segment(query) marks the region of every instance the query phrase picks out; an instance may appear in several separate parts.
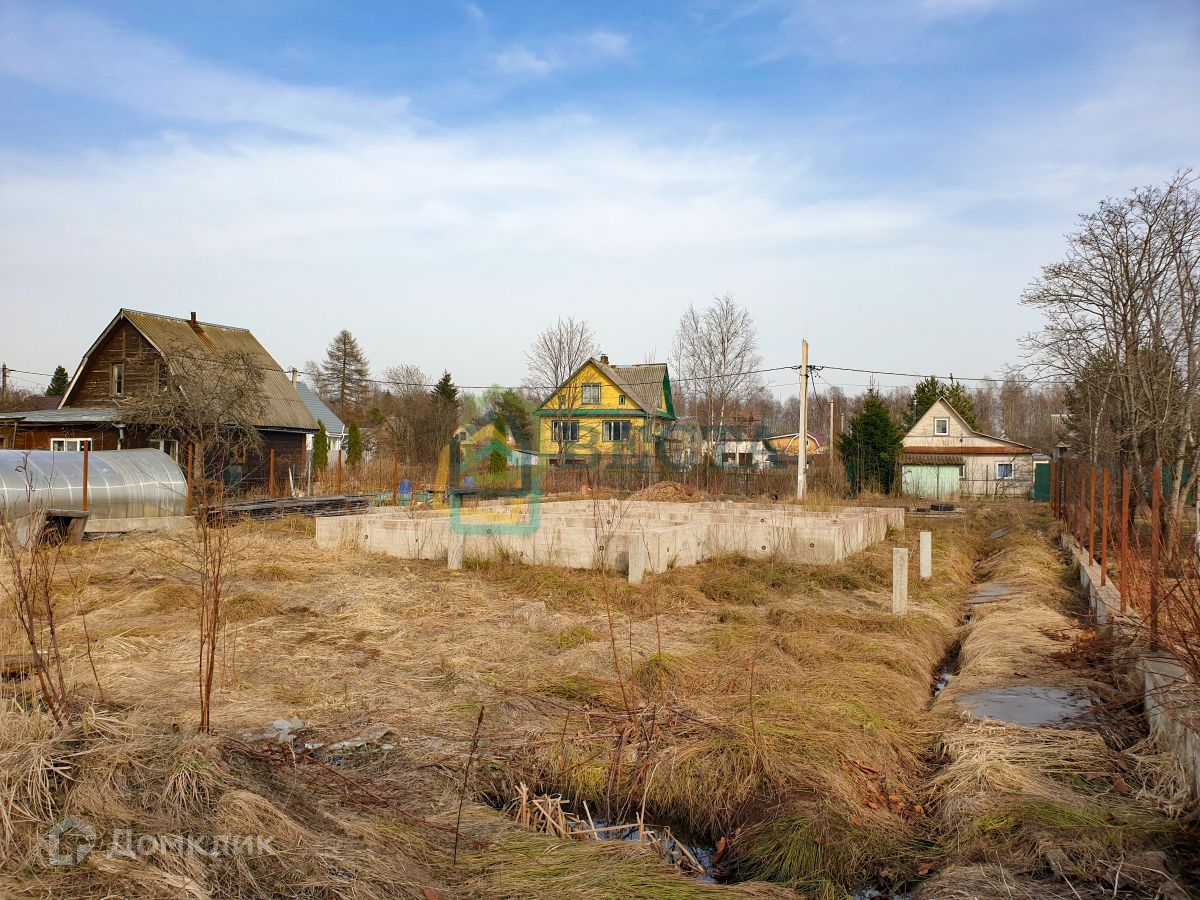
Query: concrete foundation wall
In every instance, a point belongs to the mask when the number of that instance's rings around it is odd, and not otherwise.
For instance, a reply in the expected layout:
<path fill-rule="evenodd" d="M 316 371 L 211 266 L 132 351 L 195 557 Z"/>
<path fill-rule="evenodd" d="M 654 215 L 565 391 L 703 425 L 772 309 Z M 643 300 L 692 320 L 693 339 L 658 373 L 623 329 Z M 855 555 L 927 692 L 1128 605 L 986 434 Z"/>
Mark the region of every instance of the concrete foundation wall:
<path fill-rule="evenodd" d="M 507 513 L 503 502 L 463 511 L 460 520 L 472 526 L 464 538 L 464 559 L 509 557 L 529 563 L 558 565 L 573 568 L 611 568 L 627 572 L 630 541 L 640 541 L 645 549 L 645 571 L 656 573 L 721 555 L 736 554 L 761 557 L 779 554 L 788 559 L 811 563 L 834 563 L 885 537 L 888 527 L 904 528 L 903 509 L 849 508 L 827 512 L 808 512 L 798 508 L 726 503 L 687 504 L 605 501 L 578 501 L 541 505 L 536 526 L 529 524 L 528 533 L 510 527 L 521 522 L 521 517 Z M 419 511 L 409 514 L 393 510 L 357 516 L 317 518 L 316 539 L 321 547 L 352 545 L 409 559 L 446 559 L 453 521 L 446 511 Z"/>

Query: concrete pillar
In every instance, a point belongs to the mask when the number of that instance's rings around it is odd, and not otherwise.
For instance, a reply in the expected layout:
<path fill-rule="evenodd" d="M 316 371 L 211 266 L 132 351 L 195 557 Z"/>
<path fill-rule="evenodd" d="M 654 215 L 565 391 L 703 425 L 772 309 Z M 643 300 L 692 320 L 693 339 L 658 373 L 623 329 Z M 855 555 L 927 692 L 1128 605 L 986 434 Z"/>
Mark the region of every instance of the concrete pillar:
<path fill-rule="evenodd" d="M 908 564 L 909 552 L 907 548 L 893 548 L 893 557 L 892 611 L 894 615 L 907 615 L 908 587 Z"/>
<path fill-rule="evenodd" d="M 919 534 L 919 575 L 922 580 L 929 580 L 932 576 L 932 543 L 930 531 L 921 531 Z"/>
<path fill-rule="evenodd" d="M 628 551 L 628 581 L 632 584 L 638 584 L 643 580 L 646 562 L 646 548 L 642 535 L 634 533 L 630 535 Z"/>
<path fill-rule="evenodd" d="M 465 545 L 465 535 L 454 528 L 452 526 L 449 533 L 448 548 L 448 568 L 452 571 L 458 571 L 462 569 L 463 565 Z"/>

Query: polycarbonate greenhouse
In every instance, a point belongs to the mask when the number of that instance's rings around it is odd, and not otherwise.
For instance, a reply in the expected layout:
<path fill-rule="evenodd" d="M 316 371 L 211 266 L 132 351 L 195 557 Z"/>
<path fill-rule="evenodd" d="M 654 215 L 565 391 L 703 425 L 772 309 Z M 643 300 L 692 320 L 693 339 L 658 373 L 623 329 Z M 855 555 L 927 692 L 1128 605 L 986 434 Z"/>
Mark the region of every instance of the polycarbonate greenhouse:
<path fill-rule="evenodd" d="M 98 451 L 87 454 L 88 511 L 93 519 L 113 519 L 186 515 L 186 483 L 183 471 L 168 455 L 156 449 Z M 0 450 L 0 515 L 13 519 L 46 509 L 82 510 L 83 506 L 84 452 Z"/>

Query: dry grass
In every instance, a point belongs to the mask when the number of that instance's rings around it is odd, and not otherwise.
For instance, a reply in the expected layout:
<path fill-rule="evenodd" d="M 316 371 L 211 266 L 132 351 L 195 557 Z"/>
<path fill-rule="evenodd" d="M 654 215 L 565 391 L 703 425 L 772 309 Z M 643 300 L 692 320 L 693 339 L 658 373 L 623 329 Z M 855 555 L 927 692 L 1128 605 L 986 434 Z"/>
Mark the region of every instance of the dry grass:
<path fill-rule="evenodd" d="M 213 703 L 220 736 L 237 738 L 295 714 L 305 723 L 304 741 L 329 745 L 377 723 L 388 733 L 361 749 L 317 754 L 390 801 L 383 807 L 231 753 L 220 738 L 196 737 L 194 612 L 170 580 L 149 579 L 164 569 L 161 538 L 109 540 L 103 556 L 72 550 L 89 573 L 73 599 L 86 609 L 107 706 L 67 732 L 49 732 L 40 717 L 9 704 L 0 723 L 0 807 L 5 873 L 27 894 L 179 896 L 197 886 L 210 896 L 421 897 L 426 887 L 443 897 L 783 897 L 789 892 L 755 882 L 724 888 L 688 880 L 644 850 L 614 843 L 563 844 L 521 829 L 477 799 L 508 796 L 519 781 L 620 816 L 645 808 L 645 820 L 713 840 L 730 837 L 738 875 L 772 880 L 824 896 L 841 896 L 888 866 L 896 883 L 915 876 L 931 858 L 930 837 L 945 830 L 969 858 L 972 835 L 939 818 L 954 802 L 976 823 L 981 776 L 963 769 L 938 794 L 947 798 L 934 819 L 925 811 L 928 750 L 940 721 L 926 710 L 932 671 L 957 636 L 957 614 L 992 521 L 970 518 L 917 524 L 837 566 L 798 566 L 778 560 L 729 558 L 650 577 L 637 587 L 603 574 L 491 562 L 452 574 L 439 564 L 316 548 L 302 520 L 240 526 L 257 554 L 243 565 L 229 602 L 227 646 Z M 269 859 L 105 861 L 70 871 L 47 868 L 38 855 L 44 827 L 71 811 L 102 828 L 278 834 L 286 852 Z M 909 617 L 890 616 L 888 588 L 893 544 L 915 547 L 918 527 L 934 528 L 938 578 L 928 586 L 912 577 Z M 1006 678 L 999 656 L 1028 637 L 1030 660 L 1048 649 L 1033 636 L 997 638 L 979 625 L 963 646 L 967 665 Z M 458 867 L 451 866 L 449 833 L 477 710 L 486 714 L 468 798 Z M 70 617 L 62 624 L 78 684 L 87 681 L 81 621 Z M 1037 584 L 1063 622 L 1061 587 L 1048 568 Z M 974 758 L 967 733 L 946 749 Z M 991 829 L 990 846 L 1026 852 Z M 996 767 L 1025 765 L 1020 757 L 993 761 Z M 987 563 L 1003 572 L 1003 555 Z"/>

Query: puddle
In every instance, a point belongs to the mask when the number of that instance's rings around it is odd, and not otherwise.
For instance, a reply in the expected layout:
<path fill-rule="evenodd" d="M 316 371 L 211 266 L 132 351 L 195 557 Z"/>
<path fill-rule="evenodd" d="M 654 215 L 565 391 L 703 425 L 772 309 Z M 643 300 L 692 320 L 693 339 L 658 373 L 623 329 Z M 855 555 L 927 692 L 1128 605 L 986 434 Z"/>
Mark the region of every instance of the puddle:
<path fill-rule="evenodd" d="M 988 539 L 998 539 L 1006 536 L 1010 533 L 1008 528 L 998 528 L 988 534 Z"/>
<path fill-rule="evenodd" d="M 992 582 L 978 589 L 967 601 L 968 605 L 977 605 L 992 602 L 1013 593 L 1013 589 L 1009 585 L 999 582 Z"/>
<path fill-rule="evenodd" d="M 870 889 L 864 889 L 853 892 L 850 896 L 855 900 L 911 900 L 913 894 L 909 892 L 895 892 L 883 891 L 874 888 Z"/>
<path fill-rule="evenodd" d="M 688 842 L 676 835 L 668 828 L 645 826 L 640 827 L 636 822 L 611 825 L 600 820 L 595 820 L 596 840 L 618 840 L 644 844 L 652 842 L 656 850 L 660 852 L 666 861 L 681 868 L 701 883 L 717 883 L 718 875 L 713 859 L 717 852 L 716 848 L 698 843 Z M 699 871 L 690 863 L 693 859 L 700 866 Z"/>
<path fill-rule="evenodd" d="M 1089 710 L 1093 702 L 1085 695 L 1068 689 L 1042 685 L 1021 685 L 978 690 L 960 696 L 955 702 L 963 707 L 974 716 L 1032 727 L 1058 725 Z"/>
<path fill-rule="evenodd" d="M 933 697 L 937 697 L 954 679 L 956 675 L 948 670 L 944 669 L 936 675 L 932 693 Z"/>

